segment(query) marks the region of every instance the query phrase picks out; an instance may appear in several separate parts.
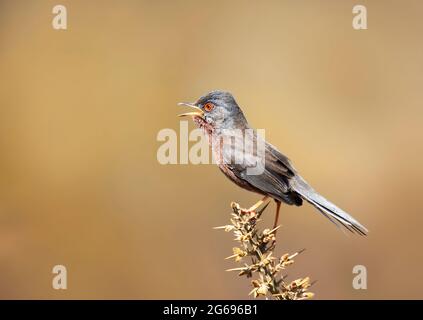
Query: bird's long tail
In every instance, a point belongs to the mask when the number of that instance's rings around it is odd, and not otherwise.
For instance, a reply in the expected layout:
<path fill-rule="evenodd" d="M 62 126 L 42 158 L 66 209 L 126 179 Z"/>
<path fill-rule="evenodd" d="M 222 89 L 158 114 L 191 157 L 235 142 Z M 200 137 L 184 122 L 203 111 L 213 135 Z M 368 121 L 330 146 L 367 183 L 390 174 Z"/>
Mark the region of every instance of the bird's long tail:
<path fill-rule="evenodd" d="M 305 200 L 311 204 L 315 207 L 327 218 L 337 226 L 341 225 L 350 231 L 357 233 L 361 235 L 366 235 L 368 231 L 364 226 L 347 213 L 326 199 L 315 191 L 301 176 L 297 175 L 291 181 L 291 187 Z"/>

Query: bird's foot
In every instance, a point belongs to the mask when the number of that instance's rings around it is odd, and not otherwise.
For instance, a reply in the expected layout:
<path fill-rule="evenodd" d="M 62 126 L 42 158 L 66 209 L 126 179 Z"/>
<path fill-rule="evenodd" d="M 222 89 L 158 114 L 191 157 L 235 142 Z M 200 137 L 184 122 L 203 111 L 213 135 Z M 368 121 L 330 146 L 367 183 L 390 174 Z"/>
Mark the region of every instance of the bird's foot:
<path fill-rule="evenodd" d="M 240 208 L 241 215 L 242 214 L 252 214 L 257 212 L 255 211 L 257 210 L 253 209 Z"/>
<path fill-rule="evenodd" d="M 256 212 L 255 208 L 248 208 L 250 209 L 242 208 L 238 203 L 232 202 L 231 201 L 231 206 L 233 210 L 242 214 L 249 214 L 256 213 Z"/>
<path fill-rule="evenodd" d="M 259 217 L 260 216 L 260 212 L 255 211 L 257 210 L 246 209 L 241 207 L 238 203 L 232 202 L 231 201 L 231 206 L 234 214 L 236 214 L 242 221 L 246 222 L 255 223 Z"/>
<path fill-rule="evenodd" d="M 235 210 L 239 211 L 242 214 L 246 214 L 255 215 L 257 214 L 257 210 L 268 198 L 268 196 L 266 196 L 264 197 L 248 209 L 242 208 L 241 208 L 239 204 L 234 202 L 231 203 L 231 207 Z M 263 209 L 259 211 L 260 213 Z"/>

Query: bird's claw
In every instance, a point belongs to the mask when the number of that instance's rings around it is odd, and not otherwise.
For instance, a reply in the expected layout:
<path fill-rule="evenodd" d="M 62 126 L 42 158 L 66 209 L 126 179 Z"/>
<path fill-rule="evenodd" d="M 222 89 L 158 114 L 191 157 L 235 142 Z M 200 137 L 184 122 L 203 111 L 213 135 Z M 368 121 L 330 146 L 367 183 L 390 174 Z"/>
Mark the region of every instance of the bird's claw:
<path fill-rule="evenodd" d="M 251 209 L 241 208 L 241 207 L 238 203 L 232 202 L 231 201 L 231 206 L 234 212 L 243 215 L 248 215 L 255 216 L 257 213 L 255 209 Z"/>
<path fill-rule="evenodd" d="M 255 215 L 256 214 L 256 210 L 252 210 L 243 208 L 240 208 L 240 213 L 243 214 Z"/>
<path fill-rule="evenodd" d="M 241 209 L 239 204 L 235 202 L 231 202 L 231 207 L 235 212 Z"/>

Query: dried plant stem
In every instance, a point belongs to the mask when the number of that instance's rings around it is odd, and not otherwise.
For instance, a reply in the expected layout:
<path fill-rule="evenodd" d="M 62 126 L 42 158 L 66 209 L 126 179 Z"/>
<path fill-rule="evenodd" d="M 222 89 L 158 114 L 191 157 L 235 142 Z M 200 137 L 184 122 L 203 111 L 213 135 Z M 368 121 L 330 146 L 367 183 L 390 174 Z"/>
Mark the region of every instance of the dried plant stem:
<path fill-rule="evenodd" d="M 232 231 L 235 237 L 235 241 L 239 242 L 240 246 L 233 248 L 233 254 L 226 259 L 233 259 L 237 262 L 243 261 L 246 256 L 250 258 L 251 263 L 244 262 L 244 266 L 226 270 L 229 271 L 238 271 L 240 276 L 245 276 L 250 279 L 255 274 L 259 275 L 252 282 L 253 289 L 250 293 L 256 298 L 262 296 L 270 299 L 283 300 L 298 300 L 311 298 L 314 294 L 306 290 L 312 285 L 308 277 L 298 279 L 289 283 L 285 282 L 286 276 L 280 275 L 281 271 L 294 262 L 293 258 L 305 250 L 301 250 L 291 255 L 285 254 L 278 259 L 272 256 L 276 241 L 275 233 L 279 228 L 279 226 L 273 229 L 266 229 L 261 232 L 257 229 L 257 223 L 268 204 L 258 211 L 247 211 L 243 209 L 236 203 L 232 203 L 231 224 L 214 228 L 217 229 L 223 229 L 228 232 Z"/>

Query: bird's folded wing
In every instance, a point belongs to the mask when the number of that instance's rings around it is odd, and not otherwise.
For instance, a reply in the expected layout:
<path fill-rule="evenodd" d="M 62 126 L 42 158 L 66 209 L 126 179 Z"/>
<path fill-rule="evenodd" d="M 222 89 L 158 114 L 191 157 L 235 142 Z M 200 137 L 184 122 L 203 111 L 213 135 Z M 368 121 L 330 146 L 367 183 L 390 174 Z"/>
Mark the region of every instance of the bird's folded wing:
<path fill-rule="evenodd" d="M 279 174 L 289 178 L 293 177 L 295 175 L 296 171 L 291 162 L 288 158 L 281 153 L 272 145 L 266 142 L 265 163 L 266 169 L 277 174 Z"/>
<path fill-rule="evenodd" d="M 247 139 L 252 139 L 254 148 L 250 151 L 241 144 L 225 145 L 222 152 L 224 161 L 235 175 L 261 191 L 280 199 L 285 198 L 287 193 L 290 193 L 291 189 L 289 179 L 295 176 L 296 172 L 291 164 L 289 159 L 279 152 L 275 147 L 268 143 L 259 135 L 255 132 Z M 233 163 L 232 154 L 242 155 L 242 163 Z M 253 170 L 258 167 L 262 170 Z"/>
<path fill-rule="evenodd" d="M 274 153 L 274 149 L 268 148 L 266 147 L 263 164 L 264 164 L 263 170 L 259 171 L 255 170 L 247 170 L 253 168 L 258 165 L 259 162 L 262 158 L 256 155 L 246 155 L 243 164 L 231 164 L 232 170 L 237 177 L 247 182 L 254 187 L 270 195 L 272 195 L 276 198 L 285 198 L 284 194 L 290 193 L 291 189 L 289 180 L 295 175 L 295 169 L 290 165 L 289 160 L 281 154 Z"/>
<path fill-rule="evenodd" d="M 239 171 L 235 170 L 235 175 L 252 185 L 254 187 L 264 192 L 277 198 L 281 198 L 282 194 L 287 193 L 290 187 L 281 179 L 280 179 L 269 171 L 265 169 L 264 172 L 258 175 L 252 174 L 248 174 L 247 170 Z"/>

